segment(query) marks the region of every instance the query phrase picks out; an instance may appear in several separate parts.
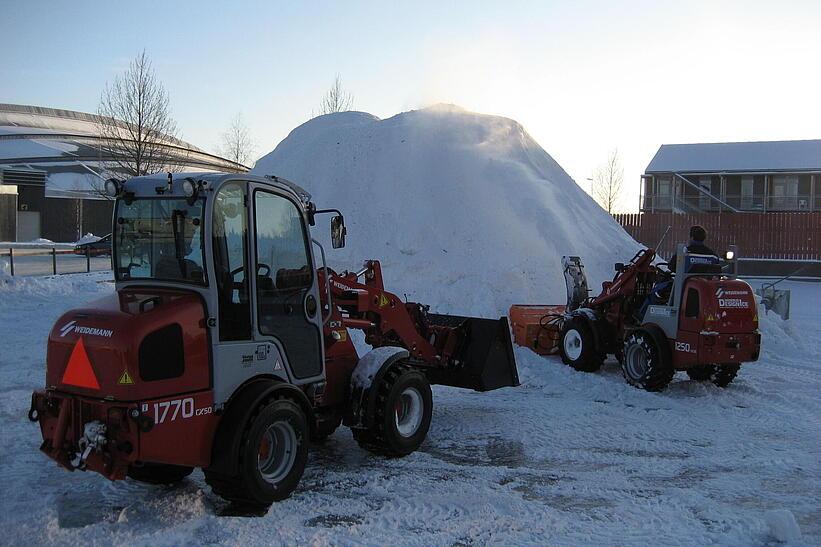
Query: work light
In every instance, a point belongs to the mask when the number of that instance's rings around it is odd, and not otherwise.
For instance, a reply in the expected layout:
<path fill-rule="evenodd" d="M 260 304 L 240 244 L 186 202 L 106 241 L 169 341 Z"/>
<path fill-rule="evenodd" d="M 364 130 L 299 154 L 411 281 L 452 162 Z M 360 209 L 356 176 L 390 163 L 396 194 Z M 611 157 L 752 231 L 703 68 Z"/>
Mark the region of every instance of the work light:
<path fill-rule="evenodd" d="M 113 198 L 118 196 L 121 188 L 120 183 L 114 178 L 106 180 L 105 185 L 105 193 L 109 196 Z"/>
<path fill-rule="evenodd" d="M 194 196 L 196 189 L 194 183 L 189 179 L 185 179 L 182 184 L 182 187 L 184 195 L 189 198 Z"/>

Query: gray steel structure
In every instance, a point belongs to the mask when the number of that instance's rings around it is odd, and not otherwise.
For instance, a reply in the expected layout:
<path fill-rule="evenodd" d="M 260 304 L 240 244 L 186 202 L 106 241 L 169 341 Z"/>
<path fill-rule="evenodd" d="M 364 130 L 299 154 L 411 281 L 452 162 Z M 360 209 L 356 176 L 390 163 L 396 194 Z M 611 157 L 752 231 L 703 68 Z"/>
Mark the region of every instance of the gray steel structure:
<path fill-rule="evenodd" d="M 112 202 L 101 195 L 103 173 L 113 171 L 111 154 L 106 149 L 98 131 L 99 123 L 112 123 L 97 115 L 66 110 L 25 105 L 0 104 L 0 241 L 25 241 L 42 237 L 56 241 L 73 241 L 89 232 L 104 236 L 110 228 Z M 164 146 L 179 165 L 187 170 L 209 172 L 247 172 L 248 167 L 206 152 L 187 142 L 166 136 Z"/>

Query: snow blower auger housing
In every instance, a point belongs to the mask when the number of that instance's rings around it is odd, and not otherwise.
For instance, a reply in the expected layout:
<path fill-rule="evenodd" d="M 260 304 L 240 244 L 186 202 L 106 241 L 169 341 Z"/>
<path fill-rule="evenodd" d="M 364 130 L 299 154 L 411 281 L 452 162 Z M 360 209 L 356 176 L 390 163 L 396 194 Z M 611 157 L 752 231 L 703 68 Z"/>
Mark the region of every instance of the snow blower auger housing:
<path fill-rule="evenodd" d="M 339 210 L 317 210 L 307 192 L 282 178 L 244 175 L 168 175 L 107 182 L 107 190 L 116 200 L 112 238 L 116 293 L 64 314 L 53 327 L 48 342 L 45 389 L 34 392 L 28 418 L 40 424 L 43 451 L 65 468 L 94 470 L 113 480 L 129 477 L 146 482 L 169 483 L 182 479 L 199 466 L 215 492 L 227 499 L 261 507 L 289 496 L 304 471 L 309 440 L 320 441 L 344 422 L 362 447 L 387 456 L 403 456 L 418 448 L 426 436 L 432 415 L 431 383 L 484 391 L 519 384 L 506 317 L 494 320 L 430 314 L 427 306 L 404 301 L 384 290 L 380 263 L 368 260 L 359 272 L 338 274 L 325 267 L 325 249 L 309 235 L 318 213 L 331 213 L 331 241 L 334 248 L 345 246 L 345 224 Z M 359 357 L 349 336 L 349 329 L 361 329 L 374 349 Z"/>
<path fill-rule="evenodd" d="M 655 252 L 649 248 L 639 251 L 628 264 L 616 263 L 614 280 L 604 282 L 599 296 L 590 297 L 580 257 L 563 257 L 562 263 L 567 287 L 567 303 L 563 306 L 511 306 L 510 313 L 516 343 L 528 347 L 541 354 L 560 353 L 565 363 L 580 371 L 592 372 L 598 370 L 608 355 L 615 355 L 621 364 L 623 375 L 630 384 L 651 391 L 664 390 L 677 371 L 686 371 L 692 380 L 709 380 L 723 388 L 735 378 L 741 363 L 757 361 L 760 350 L 757 307 L 751 287 L 745 282 L 724 274 L 724 267 L 716 256 L 689 254 L 683 244 L 677 251 L 676 275 L 663 263 L 654 263 Z M 727 257 L 730 261 L 734 253 L 728 252 Z"/>

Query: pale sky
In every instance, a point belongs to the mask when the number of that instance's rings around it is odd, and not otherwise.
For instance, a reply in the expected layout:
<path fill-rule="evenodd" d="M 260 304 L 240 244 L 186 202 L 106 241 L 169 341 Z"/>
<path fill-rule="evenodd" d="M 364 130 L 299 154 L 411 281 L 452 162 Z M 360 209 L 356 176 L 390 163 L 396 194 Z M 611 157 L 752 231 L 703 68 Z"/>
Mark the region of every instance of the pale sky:
<path fill-rule="evenodd" d="M 144 47 L 169 94 L 182 139 L 213 152 L 231 119 L 241 112 L 257 144 L 257 157 L 271 151 L 293 128 L 310 118 L 337 72 L 354 98 L 354 108 L 382 117 L 440 102 L 517 119 L 586 191 L 594 169 L 617 147 L 624 167 L 625 195 L 620 210 L 637 210 L 639 177 L 660 145 L 670 143 L 821 138 L 821 1 L 705 1 L 443 2 L 229 2 L 223 1 L 159 2 L 51 2 L 0 0 L 0 101 L 96 112 L 101 90 Z"/>

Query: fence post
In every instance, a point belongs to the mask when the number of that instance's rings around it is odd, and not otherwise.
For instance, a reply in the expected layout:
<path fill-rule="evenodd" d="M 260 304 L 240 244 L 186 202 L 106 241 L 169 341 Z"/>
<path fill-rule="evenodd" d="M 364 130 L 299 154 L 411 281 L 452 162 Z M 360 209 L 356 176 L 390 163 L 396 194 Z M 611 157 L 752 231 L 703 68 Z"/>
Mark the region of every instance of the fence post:
<path fill-rule="evenodd" d="M 53 269 L 53 273 L 55 276 L 57 272 L 56 261 L 56 247 L 52 247 L 52 259 Z"/>
<path fill-rule="evenodd" d="M 14 267 L 14 252 L 13 254 L 14 249 L 10 247 L 9 251 L 10 261 L 10 270 L 11 276 L 15 276 Z"/>
<path fill-rule="evenodd" d="M 86 259 L 87 273 L 91 272 L 90 271 L 90 246 L 86 246 Z"/>

